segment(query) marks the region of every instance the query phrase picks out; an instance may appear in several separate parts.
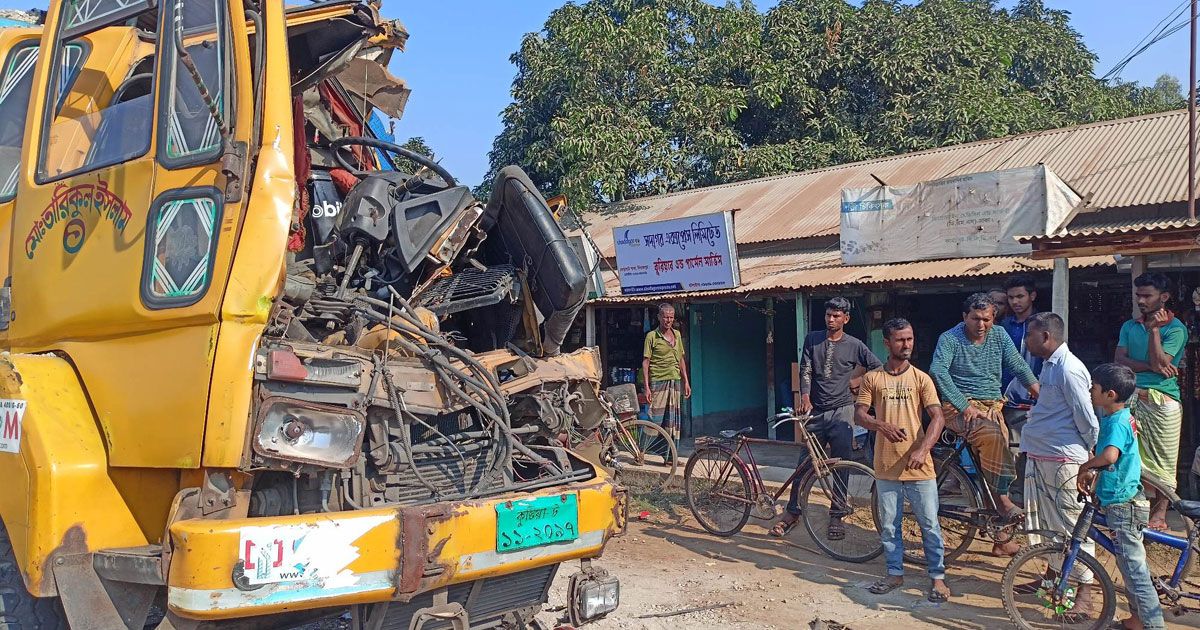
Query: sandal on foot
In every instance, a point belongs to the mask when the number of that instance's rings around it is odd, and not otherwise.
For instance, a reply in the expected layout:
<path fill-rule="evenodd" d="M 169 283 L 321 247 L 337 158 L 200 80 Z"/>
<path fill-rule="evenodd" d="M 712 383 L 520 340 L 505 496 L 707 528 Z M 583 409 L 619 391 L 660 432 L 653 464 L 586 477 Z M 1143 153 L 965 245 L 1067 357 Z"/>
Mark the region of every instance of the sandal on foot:
<path fill-rule="evenodd" d="M 943 603 L 949 600 L 950 595 L 946 593 L 931 588 L 927 597 L 927 600 L 932 603 Z"/>
<path fill-rule="evenodd" d="M 882 579 L 875 582 L 868 587 L 869 592 L 876 595 L 883 595 L 903 586 L 903 582 L 892 582 L 886 579 Z"/>
<path fill-rule="evenodd" d="M 845 526 L 843 522 L 839 521 L 829 523 L 826 534 L 827 539 L 831 541 L 837 541 L 844 540 L 846 535 Z"/>
<path fill-rule="evenodd" d="M 1160 532 L 1167 532 L 1169 529 L 1169 524 L 1163 519 L 1152 519 L 1147 523 L 1147 528 Z"/>
<path fill-rule="evenodd" d="M 1075 625 L 1084 623 L 1096 617 L 1097 611 L 1099 607 L 1094 593 L 1090 590 L 1083 590 L 1076 598 L 1074 607 L 1069 611 L 1064 613 L 1061 618 L 1064 623 L 1068 625 Z"/>
<path fill-rule="evenodd" d="M 797 516 L 790 516 L 786 517 L 777 522 L 769 531 L 769 535 L 778 538 L 782 538 L 792 531 L 799 523 L 800 518 Z M 786 520 L 790 517 L 792 520 Z"/>

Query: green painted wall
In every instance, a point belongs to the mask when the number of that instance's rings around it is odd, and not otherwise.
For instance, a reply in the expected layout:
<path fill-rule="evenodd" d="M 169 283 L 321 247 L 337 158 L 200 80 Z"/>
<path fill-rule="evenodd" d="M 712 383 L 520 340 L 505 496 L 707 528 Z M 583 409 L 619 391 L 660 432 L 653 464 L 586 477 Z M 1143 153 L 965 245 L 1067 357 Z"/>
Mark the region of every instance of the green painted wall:
<path fill-rule="evenodd" d="M 694 419 L 719 414 L 725 415 L 744 411 L 758 420 L 766 417 L 765 315 L 761 311 L 763 302 L 749 302 L 745 308 L 732 303 L 712 304 L 692 304 L 691 309 L 691 363 L 693 389 L 692 412 Z"/>

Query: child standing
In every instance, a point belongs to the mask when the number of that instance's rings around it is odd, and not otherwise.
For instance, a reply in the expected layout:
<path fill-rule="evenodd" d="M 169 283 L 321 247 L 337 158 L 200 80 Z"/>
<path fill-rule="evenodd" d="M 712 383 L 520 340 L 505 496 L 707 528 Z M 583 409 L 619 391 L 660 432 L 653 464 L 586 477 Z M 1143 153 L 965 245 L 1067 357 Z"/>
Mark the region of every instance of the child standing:
<path fill-rule="evenodd" d="M 1095 457 L 1080 466 L 1077 484 L 1081 492 L 1090 493 L 1095 480 L 1095 496 L 1105 511 L 1108 525 L 1114 534 L 1119 568 L 1124 578 L 1133 615 L 1120 624 L 1127 630 L 1165 629 L 1165 623 L 1159 599 L 1149 574 L 1141 533 L 1149 521 L 1149 504 L 1143 494 L 1140 482 L 1141 466 L 1135 426 L 1125 403 L 1136 391 L 1136 376 L 1130 368 L 1112 362 L 1098 366 L 1092 373 L 1091 400 L 1101 416 L 1099 420 L 1100 428 Z"/>

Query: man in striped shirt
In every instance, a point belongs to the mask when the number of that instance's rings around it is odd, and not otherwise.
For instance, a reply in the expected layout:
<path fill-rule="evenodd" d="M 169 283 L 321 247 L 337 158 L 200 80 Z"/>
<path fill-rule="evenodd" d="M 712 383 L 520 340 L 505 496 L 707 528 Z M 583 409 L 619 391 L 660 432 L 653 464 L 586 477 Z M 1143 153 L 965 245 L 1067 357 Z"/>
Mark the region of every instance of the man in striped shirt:
<path fill-rule="evenodd" d="M 1009 433 L 1003 417 L 1004 400 L 1001 391 L 1002 370 L 1008 370 L 1036 398 L 1040 391 L 1036 378 L 1006 332 L 994 326 L 994 305 L 987 293 L 976 293 L 967 298 L 963 306 L 963 322 L 940 335 L 929 370 L 943 404 L 943 413 L 948 428 L 968 441 L 979 455 L 979 467 L 1003 517 L 1013 523 L 1024 519 L 1022 511 L 1006 495 L 1015 475 L 1015 461 L 1009 446 Z M 1019 548 L 1015 541 L 994 545 L 993 554 L 999 556 L 1013 556 Z"/>

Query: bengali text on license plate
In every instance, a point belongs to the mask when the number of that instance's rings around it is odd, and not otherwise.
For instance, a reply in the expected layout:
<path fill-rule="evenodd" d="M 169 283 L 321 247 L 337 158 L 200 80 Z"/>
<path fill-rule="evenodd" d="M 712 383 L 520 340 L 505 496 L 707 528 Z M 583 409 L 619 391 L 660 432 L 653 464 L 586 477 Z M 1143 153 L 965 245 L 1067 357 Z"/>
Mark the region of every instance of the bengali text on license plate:
<path fill-rule="evenodd" d="M 575 540 L 579 537 L 577 497 L 574 493 L 554 496 L 504 502 L 496 505 L 497 527 L 497 539 L 496 548 L 498 552 L 506 552 Z"/>

